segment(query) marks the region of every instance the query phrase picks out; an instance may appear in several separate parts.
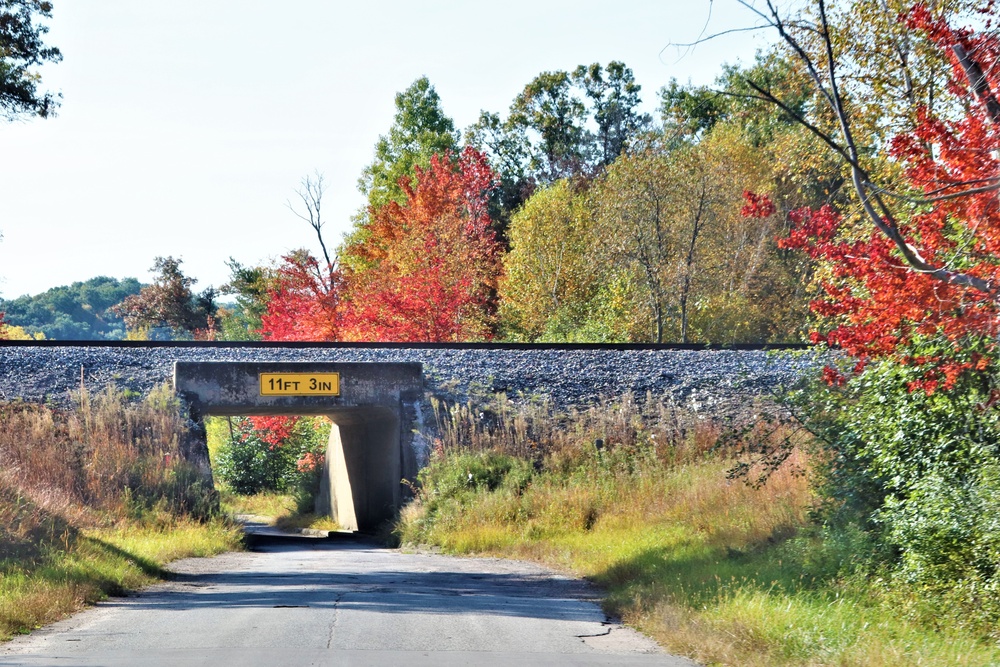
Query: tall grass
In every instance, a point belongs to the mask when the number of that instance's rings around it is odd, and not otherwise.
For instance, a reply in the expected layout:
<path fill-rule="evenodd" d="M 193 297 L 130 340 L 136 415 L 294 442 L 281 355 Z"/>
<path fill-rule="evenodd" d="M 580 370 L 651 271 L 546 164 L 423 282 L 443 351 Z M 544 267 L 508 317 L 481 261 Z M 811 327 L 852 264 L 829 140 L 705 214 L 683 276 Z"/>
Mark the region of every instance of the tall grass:
<path fill-rule="evenodd" d="M 184 420 L 172 392 L 164 385 L 139 402 L 131 401 L 113 387 L 94 396 L 84 391 L 78 395 L 76 409 L 66 410 L 19 402 L 0 404 L 0 639 L 54 619 L 100 597 L 149 582 L 167 560 L 185 555 L 200 555 L 238 546 L 239 531 L 219 518 L 217 495 L 196 468 L 183 459 L 181 445 L 187 434 Z"/>
<path fill-rule="evenodd" d="M 681 408 L 673 401 L 648 395 L 640 401 L 630 394 L 583 408 L 571 408 L 558 413 L 546 399 L 516 403 L 501 393 L 484 403 L 447 404 L 435 399 L 431 401 L 439 436 L 436 443 L 437 455 L 462 451 L 493 451 L 524 458 L 574 461 L 587 452 L 649 447 L 653 455 L 662 461 L 677 464 L 698 459 L 722 443 L 721 435 L 727 427 L 724 423 L 703 417 Z M 730 447 L 736 441 L 724 443 Z M 731 424 L 728 430 L 736 432 Z"/>
<path fill-rule="evenodd" d="M 184 435 L 185 423 L 170 389 L 162 385 L 141 402 L 128 402 L 122 393 L 112 387 L 94 396 L 83 390 L 78 396 L 78 408 L 70 411 L 61 411 L 37 404 L 9 403 L 0 405 L 0 483 L 17 489 L 40 507 L 61 511 L 102 512 L 105 518 L 158 507 L 171 512 L 208 517 L 217 505 L 213 490 L 181 456 L 180 441 Z"/>
<path fill-rule="evenodd" d="M 954 627 L 928 625 L 899 605 L 908 592 L 891 589 L 867 561 L 873 547 L 864 532 L 829 532 L 809 522 L 814 501 L 809 482 L 809 444 L 795 428 L 748 414 L 743 421 L 721 422 L 698 417 L 661 400 L 625 398 L 589 408 L 555 415 L 546 404 L 515 405 L 502 399 L 484 408 L 436 406 L 441 437 L 415 503 L 404 509 L 396 531 L 406 543 L 439 545 L 453 552 L 474 552 L 536 560 L 587 577 L 606 588 L 605 608 L 659 640 L 665 647 L 708 664 L 832 666 L 973 665 L 1000 664 L 1000 650 L 987 639 Z M 732 479 L 732 470 L 743 470 L 754 483 L 760 479 L 753 454 L 767 438 L 791 442 L 790 453 L 759 485 Z"/>

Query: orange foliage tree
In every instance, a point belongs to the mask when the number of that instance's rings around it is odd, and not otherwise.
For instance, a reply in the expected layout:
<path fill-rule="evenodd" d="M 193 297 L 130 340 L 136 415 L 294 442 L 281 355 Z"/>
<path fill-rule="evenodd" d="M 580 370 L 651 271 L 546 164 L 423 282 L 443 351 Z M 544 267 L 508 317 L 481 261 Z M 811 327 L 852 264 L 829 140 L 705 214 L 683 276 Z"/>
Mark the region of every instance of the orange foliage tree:
<path fill-rule="evenodd" d="M 261 319 L 261 333 L 264 340 L 277 341 L 339 341 L 341 316 L 339 308 L 341 285 L 341 274 L 335 265 L 329 264 L 323 269 L 315 257 L 305 250 L 297 250 L 282 258 L 282 264 L 277 270 L 267 294 L 267 308 Z"/>
<path fill-rule="evenodd" d="M 366 340 L 412 342 L 434 342 L 480 340 L 490 338 L 501 249 L 496 239 L 487 209 L 489 195 L 497 181 L 482 152 L 467 147 L 456 157 L 449 153 L 433 156 L 428 169 L 416 168 L 413 182 L 400 181 L 405 194 L 404 203 L 391 202 L 371 212 L 364 239 L 345 249 L 356 260 L 344 272 L 341 330 L 344 340 Z"/>

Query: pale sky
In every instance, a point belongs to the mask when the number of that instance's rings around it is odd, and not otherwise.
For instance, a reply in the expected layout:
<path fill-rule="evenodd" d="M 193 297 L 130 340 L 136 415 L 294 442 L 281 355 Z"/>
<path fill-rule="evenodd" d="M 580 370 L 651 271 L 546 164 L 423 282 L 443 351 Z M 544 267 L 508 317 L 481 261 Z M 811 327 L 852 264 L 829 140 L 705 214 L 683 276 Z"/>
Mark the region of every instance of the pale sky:
<path fill-rule="evenodd" d="M 770 34 L 736 33 L 684 51 L 670 45 L 694 41 L 704 33 L 753 24 L 753 17 L 733 0 L 559 0 L 512 0 L 492 4 L 450 1 L 343 3 L 321 0 L 180 0 L 152 3 L 125 0 L 55 0 L 47 43 L 62 49 L 64 61 L 43 69 L 43 87 L 64 95 L 57 118 L 0 124 L 0 297 L 9 299 L 100 275 L 148 281 L 155 256 L 181 257 L 183 271 L 198 280 L 195 289 L 226 283 L 230 255 L 246 265 L 266 262 L 296 247 L 318 248 L 313 231 L 285 208 L 303 176 L 320 170 L 329 184 L 324 204 L 327 245 L 336 245 L 363 201 L 355 185 L 379 135 L 388 132 L 394 113 L 394 94 L 426 74 L 458 128 L 465 130 L 483 109 L 505 113 L 516 94 L 540 72 L 620 59 L 634 70 L 648 112 L 655 113 L 657 92 L 671 77 L 700 84 L 711 83 L 724 63 L 748 63 Z"/>

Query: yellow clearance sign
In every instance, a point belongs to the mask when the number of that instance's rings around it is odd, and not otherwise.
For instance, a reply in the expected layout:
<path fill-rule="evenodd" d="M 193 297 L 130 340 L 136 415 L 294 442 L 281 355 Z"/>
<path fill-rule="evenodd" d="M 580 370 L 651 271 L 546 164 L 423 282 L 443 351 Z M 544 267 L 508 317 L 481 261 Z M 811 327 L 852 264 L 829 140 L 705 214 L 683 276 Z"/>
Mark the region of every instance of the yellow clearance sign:
<path fill-rule="evenodd" d="M 339 373 L 259 373 L 260 396 L 340 396 L 340 380 Z"/>

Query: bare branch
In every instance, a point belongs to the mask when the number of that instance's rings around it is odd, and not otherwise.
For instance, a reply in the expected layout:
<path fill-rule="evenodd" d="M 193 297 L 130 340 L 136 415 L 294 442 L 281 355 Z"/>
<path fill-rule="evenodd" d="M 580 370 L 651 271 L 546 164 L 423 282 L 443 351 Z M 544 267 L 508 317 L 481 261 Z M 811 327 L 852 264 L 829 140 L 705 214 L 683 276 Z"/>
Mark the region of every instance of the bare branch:
<path fill-rule="evenodd" d="M 743 79 L 751 88 L 758 92 L 760 96 L 748 96 L 770 102 L 781 109 L 787 115 L 819 138 L 842 157 L 852 167 L 857 166 L 854 160 L 843 147 L 838 144 L 832 137 L 807 120 L 770 92 L 749 79 Z"/>
<path fill-rule="evenodd" d="M 691 42 L 683 43 L 671 43 L 661 49 L 660 54 L 668 48 L 672 47 L 683 48 L 691 48 L 718 38 L 731 34 L 747 32 L 755 32 L 761 30 L 769 29 L 772 26 L 765 25 L 763 26 L 758 26 L 738 28 L 733 28 L 708 35 Z"/>
<path fill-rule="evenodd" d="M 993 123 L 1000 126 L 1000 105 L 991 89 L 984 73 L 979 63 L 970 56 L 962 44 L 956 43 L 951 48 L 962 67 L 965 73 L 974 94 L 984 105 Z"/>
<path fill-rule="evenodd" d="M 666 50 L 671 47 L 675 47 L 678 49 L 687 49 L 690 54 L 694 47 L 712 40 L 732 34 L 747 32 L 752 32 L 769 28 L 771 25 L 763 25 L 739 28 L 734 28 L 706 35 L 708 26 L 712 19 L 713 0 L 709 0 L 709 12 L 704 25 L 698 39 L 687 43 L 669 43 L 660 50 L 658 57 L 662 60 L 663 55 Z"/>
<path fill-rule="evenodd" d="M 891 191 L 869 182 L 864 184 L 873 190 L 890 197 L 916 204 L 931 204 L 956 199 L 967 196 L 1000 190 L 1000 179 L 994 178 L 952 184 L 928 193 L 929 197 L 916 197 Z M 985 182 L 993 181 L 990 185 L 967 189 L 952 193 L 941 195 L 936 194 L 953 187 L 967 185 L 973 182 Z"/>
<path fill-rule="evenodd" d="M 323 174 L 315 170 L 313 176 L 305 176 L 300 183 L 300 188 L 295 191 L 306 208 L 306 214 L 302 214 L 295 209 L 290 202 L 286 201 L 287 208 L 295 215 L 309 224 L 316 232 L 327 268 L 328 273 L 332 273 L 335 266 L 329 255 L 322 233 L 322 228 L 325 223 L 322 219 L 321 213 L 322 199 L 326 189 Z"/>
<path fill-rule="evenodd" d="M 853 185 L 867 217 L 893 244 L 911 268 L 947 283 L 971 287 L 996 297 L 999 289 L 990 282 L 969 274 L 951 271 L 946 268 L 932 265 L 923 259 L 918 250 L 908 242 L 901 232 L 892 211 L 880 195 L 881 190 L 872 186 L 870 177 L 860 163 L 860 154 L 854 139 L 849 117 L 839 85 L 836 59 L 830 34 L 825 0 L 817 0 L 820 23 L 811 31 L 821 39 L 826 65 L 823 72 L 806 50 L 788 30 L 789 23 L 783 19 L 772 0 L 766 0 L 767 14 L 756 8 L 747 0 L 740 0 L 741 4 L 763 19 L 776 30 L 784 42 L 794 53 L 812 80 L 817 91 L 826 101 L 837 121 L 843 141 L 838 141 L 798 114 L 769 91 L 749 80 L 748 85 L 765 99 L 775 104 L 792 118 L 821 139 L 850 165 Z M 997 103 L 985 82 L 985 78 L 975 62 L 967 58 L 971 64 L 966 71 L 975 90 L 990 112 L 995 122 L 1000 122 L 1000 104 L 995 108 L 998 113 L 994 117 L 990 102 Z M 957 50 L 955 56 L 962 58 Z M 978 79 L 973 78 L 978 70 Z"/>

